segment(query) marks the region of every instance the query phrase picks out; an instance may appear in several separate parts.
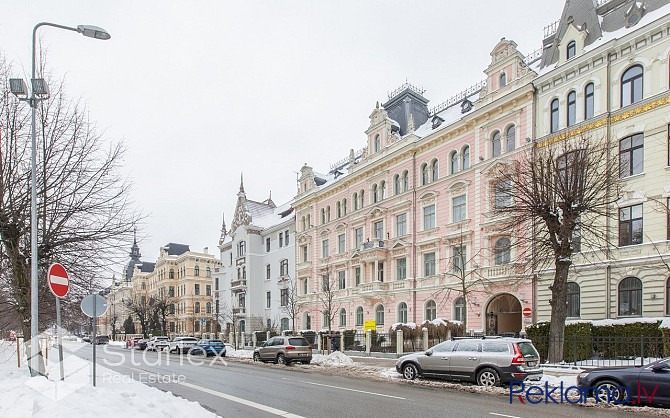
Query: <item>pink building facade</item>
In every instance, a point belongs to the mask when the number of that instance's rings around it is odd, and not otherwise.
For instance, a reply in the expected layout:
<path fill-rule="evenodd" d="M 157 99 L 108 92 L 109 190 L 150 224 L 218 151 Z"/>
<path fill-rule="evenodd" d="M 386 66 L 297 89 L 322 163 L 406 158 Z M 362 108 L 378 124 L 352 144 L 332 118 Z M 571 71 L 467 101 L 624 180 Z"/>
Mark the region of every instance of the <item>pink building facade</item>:
<path fill-rule="evenodd" d="M 351 150 L 348 158 L 332 165 L 328 173 L 321 174 L 307 165 L 302 167 L 294 207 L 296 215 L 296 273 L 301 305 L 298 323 L 302 329 L 327 329 L 330 317 L 332 329 L 354 329 L 362 331 L 372 320 L 378 332 L 386 331 L 395 323 L 417 323 L 438 318 L 466 322 L 467 331 L 485 334 L 519 333 L 533 318 L 523 319 L 522 310 L 529 307 L 534 312 L 535 289 L 533 276 L 520 267 L 515 248 L 492 214 L 492 205 L 511 204 L 508 185 L 498 183 L 489 175 L 501 164 L 507 164 L 529 146 L 533 137 L 534 91 L 532 80 L 536 75 L 529 67 L 529 59 L 517 51 L 515 42 L 503 39 L 491 51 L 491 63 L 484 71 L 486 79 L 430 110 L 424 92 L 406 83 L 390 95 L 387 102 L 374 108 L 361 151 Z M 329 315 L 323 302 L 325 290 L 333 289 L 332 308 L 336 315 Z"/>

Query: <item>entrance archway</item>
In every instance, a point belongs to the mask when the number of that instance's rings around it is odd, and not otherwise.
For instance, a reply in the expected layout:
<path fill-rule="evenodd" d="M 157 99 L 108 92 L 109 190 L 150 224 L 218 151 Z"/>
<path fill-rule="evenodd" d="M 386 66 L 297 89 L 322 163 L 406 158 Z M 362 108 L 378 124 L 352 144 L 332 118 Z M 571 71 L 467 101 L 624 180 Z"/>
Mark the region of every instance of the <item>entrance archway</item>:
<path fill-rule="evenodd" d="M 486 335 L 498 335 L 506 333 L 520 333 L 522 326 L 522 309 L 520 301 L 514 296 L 510 294 L 505 293 L 494 296 L 489 302 L 486 308 Z"/>

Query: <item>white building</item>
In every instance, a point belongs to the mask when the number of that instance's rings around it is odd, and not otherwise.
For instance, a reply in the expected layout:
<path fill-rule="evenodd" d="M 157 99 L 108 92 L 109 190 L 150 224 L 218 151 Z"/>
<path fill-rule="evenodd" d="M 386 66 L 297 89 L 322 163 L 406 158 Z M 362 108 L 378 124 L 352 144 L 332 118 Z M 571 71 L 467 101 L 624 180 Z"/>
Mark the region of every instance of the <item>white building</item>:
<path fill-rule="evenodd" d="M 242 182 L 241 183 L 231 231 L 227 231 L 224 219 L 219 243 L 221 266 L 220 270 L 214 274 L 214 289 L 215 317 L 219 322 L 225 335 L 231 332 L 248 336 L 255 331 L 273 331 L 277 332 L 290 329 L 290 316 L 287 310 L 289 288 L 295 278 L 295 248 L 294 244 L 295 220 L 293 209 L 289 203 L 277 207 L 270 197 L 262 203 L 247 199 Z"/>

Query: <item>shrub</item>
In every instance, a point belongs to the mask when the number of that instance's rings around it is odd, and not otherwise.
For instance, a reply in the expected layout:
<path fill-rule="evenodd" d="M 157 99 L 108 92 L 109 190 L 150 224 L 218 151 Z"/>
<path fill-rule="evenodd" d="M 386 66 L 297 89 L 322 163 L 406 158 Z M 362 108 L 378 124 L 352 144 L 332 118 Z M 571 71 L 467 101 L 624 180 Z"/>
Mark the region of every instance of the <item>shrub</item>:
<path fill-rule="evenodd" d="M 589 323 L 575 323 L 566 325 L 564 335 L 563 356 L 563 360 L 570 362 L 593 358 L 592 335 L 592 325 Z M 548 355 L 549 342 L 549 331 L 550 325 L 547 321 L 526 327 L 526 332 L 527 336 L 533 343 L 540 355 L 541 359 L 547 359 Z"/>
<path fill-rule="evenodd" d="M 314 331 L 301 331 L 301 335 L 311 344 L 315 344 L 316 338 L 316 332 Z"/>

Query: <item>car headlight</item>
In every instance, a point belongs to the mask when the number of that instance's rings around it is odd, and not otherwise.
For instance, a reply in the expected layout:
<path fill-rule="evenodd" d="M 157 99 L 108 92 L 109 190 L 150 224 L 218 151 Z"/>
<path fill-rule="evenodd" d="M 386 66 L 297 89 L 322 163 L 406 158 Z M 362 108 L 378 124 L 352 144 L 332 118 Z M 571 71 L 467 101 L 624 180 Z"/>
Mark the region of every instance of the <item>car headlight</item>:
<path fill-rule="evenodd" d="M 582 380 L 586 379 L 589 374 L 589 372 L 587 371 L 582 371 L 577 377 L 578 380 Z"/>

